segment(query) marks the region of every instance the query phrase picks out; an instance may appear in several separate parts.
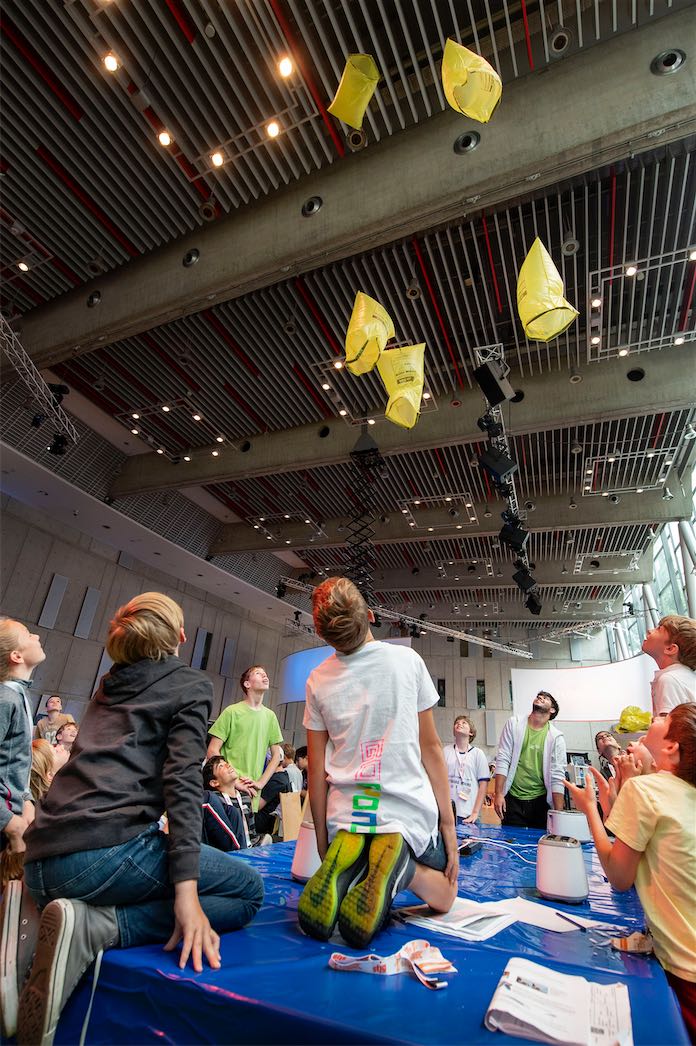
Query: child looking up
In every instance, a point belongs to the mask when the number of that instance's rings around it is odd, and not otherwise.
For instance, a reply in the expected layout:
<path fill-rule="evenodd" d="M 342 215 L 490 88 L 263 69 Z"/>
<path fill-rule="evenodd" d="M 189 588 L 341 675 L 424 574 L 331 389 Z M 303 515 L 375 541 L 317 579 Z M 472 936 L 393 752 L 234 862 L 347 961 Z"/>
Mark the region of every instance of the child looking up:
<path fill-rule="evenodd" d="M 626 780 L 616 799 L 605 825 L 617 838 L 612 845 L 600 820 L 591 779 L 587 777 L 584 789 L 567 783 L 577 808 L 586 814 L 602 866 L 611 885 L 622 892 L 635 884 L 653 939 L 655 952 L 679 1001 L 692 1041 L 696 1039 L 696 702 L 678 704 L 667 716 L 656 716 L 644 740 L 655 761 L 657 772 Z M 599 772 L 590 767 L 593 777 L 604 783 Z"/>
<path fill-rule="evenodd" d="M 445 760 L 431 713 L 439 698 L 422 658 L 410 648 L 375 641 L 369 627 L 375 619 L 355 585 L 347 579 L 330 578 L 313 591 L 313 614 L 316 631 L 336 652 L 317 667 L 308 678 L 304 724 L 307 729 L 310 800 L 322 866 L 304 888 L 298 910 L 300 926 L 309 935 L 328 940 L 337 920 L 343 938 L 355 948 L 364 948 L 384 924 L 394 893 L 407 887 L 438 912 L 448 912 L 456 896 L 458 867 L 457 842 Z"/>

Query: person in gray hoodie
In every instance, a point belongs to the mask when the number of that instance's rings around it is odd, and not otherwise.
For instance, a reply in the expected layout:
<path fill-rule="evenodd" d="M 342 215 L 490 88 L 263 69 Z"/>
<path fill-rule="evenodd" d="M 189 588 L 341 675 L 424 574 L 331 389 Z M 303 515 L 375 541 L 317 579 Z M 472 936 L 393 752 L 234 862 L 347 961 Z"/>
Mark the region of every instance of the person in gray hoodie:
<path fill-rule="evenodd" d="M 87 967 L 103 949 L 162 942 L 169 952 L 182 942 L 178 965 L 183 970 L 190 956 L 196 972 L 201 972 L 204 957 L 213 969 L 220 968 L 219 933 L 240 928 L 252 919 L 264 899 L 262 879 L 252 866 L 202 844 L 202 786 L 201 773 L 213 687 L 205 673 L 191 668 L 176 656 L 185 638 L 182 609 L 166 595 L 145 592 L 120 608 L 110 625 L 106 648 L 114 663 L 88 707 L 68 763 L 61 769 L 26 835 L 25 881 L 42 915 L 36 953 L 18 1003 L 18 1042 L 51 1045 L 62 1009 Z M 157 822 L 164 809 L 168 816 L 169 834 L 161 833 Z M 15 959 L 18 983 L 22 983 L 28 968 L 20 969 L 19 951 Z M 0 937 L 10 936 L 7 926 L 1 926 Z"/>

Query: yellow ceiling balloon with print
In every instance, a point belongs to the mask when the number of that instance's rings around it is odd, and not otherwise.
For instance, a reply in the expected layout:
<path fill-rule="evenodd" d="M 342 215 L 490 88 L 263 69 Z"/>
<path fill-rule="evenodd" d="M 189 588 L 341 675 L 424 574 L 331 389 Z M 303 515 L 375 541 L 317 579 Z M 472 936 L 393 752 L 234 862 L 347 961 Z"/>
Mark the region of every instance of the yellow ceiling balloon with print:
<path fill-rule="evenodd" d="M 502 91 L 502 82 L 497 72 L 483 57 L 448 38 L 444 49 L 442 65 L 442 82 L 447 101 L 454 110 L 483 124 L 489 121 L 501 99 Z"/>
<path fill-rule="evenodd" d="M 377 364 L 379 373 L 389 397 L 385 415 L 386 419 L 406 429 L 414 428 L 419 416 L 424 383 L 424 357 L 425 343 L 393 348 L 383 352 Z"/>
<path fill-rule="evenodd" d="M 361 129 L 365 112 L 375 90 L 380 77 L 378 67 L 370 54 L 354 54 L 347 57 L 340 84 L 328 109 L 333 116 L 356 129 Z"/>
<path fill-rule="evenodd" d="M 371 371 L 377 362 L 389 339 L 394 337 L 394 327 L 392 319 L 381 304 L 365 293 L 357 291 L 353 310 L 347 331 L 345 344 L 346 366 L 353 374 L 359 375 Z"/>
<path fill-rule="evenodd" d="M 517 285 L 517 299 L 518 311 L 527 339 L 547 342 L 558 336 L 566 330 L 580 313 L 565 299 L 563 281 L 550 255 L 537 236 L 520 270 Z"/>

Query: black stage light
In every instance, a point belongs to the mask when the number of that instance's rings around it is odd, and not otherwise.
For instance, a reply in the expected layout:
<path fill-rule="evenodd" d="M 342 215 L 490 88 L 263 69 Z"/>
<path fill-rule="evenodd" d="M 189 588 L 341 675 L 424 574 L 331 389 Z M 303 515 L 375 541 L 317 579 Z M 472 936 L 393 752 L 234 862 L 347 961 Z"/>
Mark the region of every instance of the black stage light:
<path fill-rule="evenodd" d="M 294 620 L 295 624 L 299 626 L 302 612 L 299 610 L 295 610 L 293 613 Z"/>
<path fill-rule="evenodd" d="M 63 434 L 54 434 L 52 441 L 48 448 L 49 453 L 58 456 L 62 456 L 66 454 L 68 441 L 66 436 Z"/>
<path fill-rule="evenodd" d="M 374 615 L 374 621 L 372 627 L 377 628 L 382 628 L 382 619 L 380 614 L 376 613 Z"/>
<path fill-rule="evenodd" d="M 477 419 L 477 425 L 481 431 L 487 433 L 488 437 L 492 439 L 501 436 L 503 433 L 503 425 L 495 420 L 490 414 L 484 414 L 483 416 Z"/>
<path fill-rule="evenodd" d="M 39 428 L 45 421 L 47 416 L 43 413 L 37 412 L 32 418 L 31 423 L 32 427 Z"/>
<path fill-rule="evenodd" d="M 529 532 L 519 526 L 509 522 L 505 522 L 499 534 L 499 540 L 502 545 L 507 547 L 518 554 L 523 551 L 529 537 Z"/>
<path fill-rule="evenodd" d="M 285 583 L 281 581 L 277 582 L 276 592 L 277 598 L 281 599 L 284 598 L 287 592 L 287 587 Z"/>
<path fill-rule="evenodd" d="M 491 406 L 495 406 L 507 400 L 511 400 L 515 395 L 515 391 L 503 374 L 503 366 L 496 361 L 490 361 L 479 366 L 473 373 L 474 377 L 485 396 Z"/>
<path fill-rule="evenodd" d="M 62 403 L 64 396 L 69 394 L 70 390 L 67 385 L 54 383 L 49 383 L 48 386 L 52 394 L 53 400 L 56 405 L 60 405 Z"/>
<path fill-rule="evenodd" d="M 539 616 L 542 608 L 542 604 L 538 596 L 531 592 L 530 592 L 525 601 L 525 607 L 535 616 Z"/>
<path fill-rule="evenodd" d="M 527 592 L 538 584 L 526 568 L 522 567 L 512 575 L 514 581 L 523 592 Z"/>
<path fill-rule="evenodd" d="M 488 472 L 496 483 L 502 483 L 512 477 L 518 469 L 518 465 L 507 454 L 491 446 L 478 455 L 478 462 L 480 466 Z"/>
<path fill-rule="evenodd" d="M 504 499 L 509 499 L 513 495 L 514 489 L 511 484 L 505 483 L 499 483 L 495 484 L 495 488 L 500 497 Z"/>
<path fill-rule="evenodd" d="M 445 640 L 449 643 L 454 643 L 455 641 L 455 637 L 453 636 L 448 635 Z"/>

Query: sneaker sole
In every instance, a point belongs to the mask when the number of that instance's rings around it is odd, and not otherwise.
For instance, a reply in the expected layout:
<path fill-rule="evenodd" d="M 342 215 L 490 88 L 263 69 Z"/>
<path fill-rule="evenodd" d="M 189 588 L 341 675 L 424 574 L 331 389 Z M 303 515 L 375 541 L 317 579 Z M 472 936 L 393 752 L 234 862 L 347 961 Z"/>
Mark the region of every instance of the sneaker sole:
<path fill-rule="evenodd" d="M 363 872 L 365 865 L 363 858 L 367 848 L 368 836 L 340 831 L 332 843 L 320 868 L 306 884 L 298 905 L 298 917 L 300 926 L 307 935 L 327 941 L 334 929 L 341 903 L 350 887 Z"/>
<path fill-rule="evenodd" d="M 4 916 L 0 936 L 0 1006 L 2 1014 L 3 1035 L 7 1038 L 14 1036 L 16 1032 L 19 994 L 17 980 L 17 953 L 19 941 L 19 928 L 21 908 L 21 882 L 17 880 L 8 883 L 5 888 L 3 899 Z"/>
<path fill-rule="evenodd" d="M 40 925 L 37 950 L 31 980 L 22 993 L 21 997 L 17 1039 L 20 1046 L 52 1046 L 61 1010 L 66 966 L 75 924 L 73 906 L 58 900 L 50 903 L 43 912 Z"/>
<path fill-rule="evenodd" d="M 369 852 L 367 876 L 348 892 L 339 910 L 338 922 L 340 934 L 352 947 L 364 949 L 381 927 L 389 909 L 394 892 L 409 863 L 409 850 L 400 834 L 381 834 L 374 836 Z"/>

